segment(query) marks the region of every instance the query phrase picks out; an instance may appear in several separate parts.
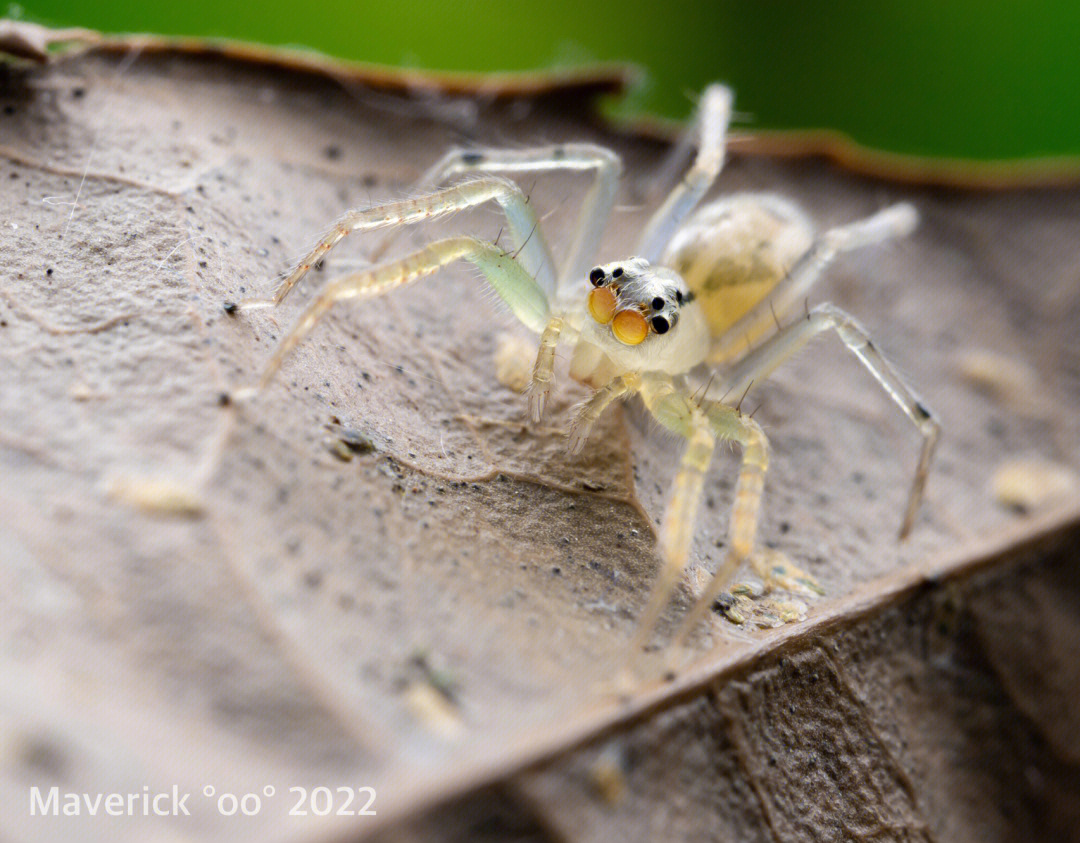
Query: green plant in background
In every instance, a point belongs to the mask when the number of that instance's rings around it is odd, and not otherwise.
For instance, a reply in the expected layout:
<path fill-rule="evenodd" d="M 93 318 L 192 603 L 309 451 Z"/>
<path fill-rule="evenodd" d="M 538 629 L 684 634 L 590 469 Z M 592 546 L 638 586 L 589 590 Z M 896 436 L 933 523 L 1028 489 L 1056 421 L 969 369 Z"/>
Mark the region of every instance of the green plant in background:
<path fill-rule="evenodd" d="M 915 155 L 986 160 L 1080 156 L 1080 4 L 1061 0 L 1032 4 L 906 0 L 902 2 L 761 2 L 757 0 L 675 0 L 663 5 L 643 0 L 592 3 L 570 0 L 510 4 L 502 0 L 460 0 L 446 4 L 421 0 L 322 0 L 317 4 L 265 0 L 257 8 L 211 0 L 134 7 L 126 0 L 28 0 L 25 9 L 10 6 L 8 14 L 58 26 L 89 26 L 108 32 L 150 32 L 228 38 L 277 45 L 304 46 L 350 60 L 437 70 L 522 71 L 604 62 L 633 62 L 647 70 L 646 83 L 632 96 L 632 106 L 666 117 L 683 117 L 690 111 L 690 96 L 711 80 L 725 80 L 736 89 L 744 126 L 779 129 L 832 128 L 867 146 Z"/>

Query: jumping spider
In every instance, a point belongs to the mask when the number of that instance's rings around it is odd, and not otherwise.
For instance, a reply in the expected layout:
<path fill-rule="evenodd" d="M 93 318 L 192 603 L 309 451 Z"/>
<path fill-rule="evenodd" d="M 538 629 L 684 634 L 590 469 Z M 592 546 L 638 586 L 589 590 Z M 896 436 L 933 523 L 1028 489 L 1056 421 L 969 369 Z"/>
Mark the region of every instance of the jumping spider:
<path fill-rule="evenodd" d="M 723 85 L 706 88 L 683 146 L 698 149 L 692 165 L 644 227 L 634 257 L 593 266 L 593 256 L 613 206 L 622 164 L 615 152 L 583 142 L 518 150 L 450 151 L 425 175 L 426 195 L 348 212 L 267 299 L 226 306 L 229 311 L 279 305 L 299 280 L 348 233 L 419 223 L 493 200 L 501 206 L 516 247 L 512 253 L 491 242 L 465 235 L 438 240 L 406 256 L 328 282 L 271 356 L 254 391 L 265 386 L 290 352 L 336 302 L 381 295 L 461 259 L 473 263 L 520 321 L 541 336 L 528 396 L 531 418 L 539 422 L 552 386 L 555 349 L 560 340 L 573 342 L 570 376 L 595 390 L 579 411 L 569 435 L 570 450 L 581 450 L 595 421 L 612 401 L 638 394 L 659 424 L 687 439 L 660 532 L 662 569 L 634 636 L 632 653 L 646 645 L 687 561 L 705 477 L 718 440 L 736 441 L 742 452 L 726 557 L 676 634 L 676 643 L 695 627 L 743 561 L 749 561 L 768 587 L 813 579 L 792 566 L 768 566 L 752 553 L 769 453 L 762 427 L 724 399 L 740 396 L 821 331 L 834 330 L 918 429 L 924 441 L 899 532 L 903 539 L 913 527 L 940 425 L 852 317 L 830 303 L 819 305 L 779 330 L 774 327 L 797 307 L 831 261 L 841 253 L 909 234 L 918 222 L 914 207 L 902 203 L 815 237 L 804 214 L 791 201 L 771 194 L 742 194 L 720 199 L 690 215 L 722 169 L 733 95 Z M 559 273 L 533 208 L 516 184 L 491 172 L 530 173 L 555 170 L 592 171 L 595 177 L 579 215 L 576 238 Z M 702 395 L 687 376 L 705 366 L 713 370 L 712 384 Z M 434 189 L 456 176 L 466 176 L 447 188 Z"/>

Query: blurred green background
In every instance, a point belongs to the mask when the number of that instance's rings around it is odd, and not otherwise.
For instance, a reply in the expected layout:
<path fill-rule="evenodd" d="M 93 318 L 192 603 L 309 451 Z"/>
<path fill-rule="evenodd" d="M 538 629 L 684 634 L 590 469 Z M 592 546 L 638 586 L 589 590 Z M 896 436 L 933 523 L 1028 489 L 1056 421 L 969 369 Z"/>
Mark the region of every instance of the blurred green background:
<path fill-rule="evenodd" d="M 687 115 L 693 94 L 710 80 L 723 79 L 735 87 L 743 126 L 774 128 L 830 128 L 844 132 L 863 145 L 916 155 L 987 160 L 1080 155 L 1080 4 L 1072 0 L 1020 3 L 923 0 L 900 2 L 775 2 L 771 0 L 692 0 L 600 2 L 558 0 L 530 3 L 484 0 L 437 3 L 420 0 L 324 0 L 300 4 L 290 0 L 266 0 L 252 5 L 209 0 L 134 5 L 128 0 L 27 0 L 24 6 L 8 6 L 8 15 L 59 26 L 86 26 L 109 32 L 149 32 L 231 38 L 277 45 L 300 45 L 352 60 L 428 69 L 481 71 L 542 69 L 602 61 L 631 61 L 646 70 L 645 84 L 631 96 L 630 105 L 668 118 Z"/>

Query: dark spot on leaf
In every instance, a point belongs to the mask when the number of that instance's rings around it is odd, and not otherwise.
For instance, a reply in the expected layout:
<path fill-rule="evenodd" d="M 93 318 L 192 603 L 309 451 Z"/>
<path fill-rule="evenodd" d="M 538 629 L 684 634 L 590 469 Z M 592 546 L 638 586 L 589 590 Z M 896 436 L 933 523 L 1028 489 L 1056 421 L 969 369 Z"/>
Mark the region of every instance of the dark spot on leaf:
<path fill-rule="evenodd" d="M 375 446 L 371 439 L 360 431 L 350 428 L 346 428 L 341 431 L 339 438 L 341 442 L 354 453 L 363 454 L 371 453 L 376 450 Z"/>

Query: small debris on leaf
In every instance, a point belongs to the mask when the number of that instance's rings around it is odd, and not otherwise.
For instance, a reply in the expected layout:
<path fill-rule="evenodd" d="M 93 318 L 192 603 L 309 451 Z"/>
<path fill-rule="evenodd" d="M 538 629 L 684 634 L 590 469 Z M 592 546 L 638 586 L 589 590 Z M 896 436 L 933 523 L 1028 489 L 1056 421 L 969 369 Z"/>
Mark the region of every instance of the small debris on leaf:
<path fill-rule="evenodd" d="M 991 491 L 996 502 L 1002 506 L 1023 513 L 1028 513 L 1065 500 L 1080 493 L 1080 478 L 1075 470 L 1066 465 L 1041 458 L 1020 458 L 1004 462 L 996 470 L 991 481 Z"/>

